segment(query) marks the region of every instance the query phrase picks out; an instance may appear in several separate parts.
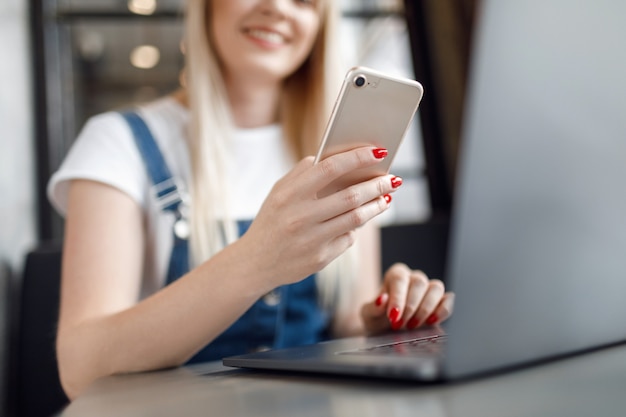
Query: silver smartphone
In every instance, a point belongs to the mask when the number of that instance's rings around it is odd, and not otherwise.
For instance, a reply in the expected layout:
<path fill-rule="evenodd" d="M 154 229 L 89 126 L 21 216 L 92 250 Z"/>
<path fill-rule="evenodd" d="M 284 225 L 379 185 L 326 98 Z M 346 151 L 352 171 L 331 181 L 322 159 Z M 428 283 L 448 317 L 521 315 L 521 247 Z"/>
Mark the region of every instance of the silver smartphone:
<path fill-rule="evenodd" d="M 421 84 L 413 80 L 391 76 L 365 67 L 354 67 L 347 72 L 324 134 L 321 144 L 315 159 L 315 164 L 333 154 L 363 146 L 374 146 L 388 149 L 388 155 L 383 162 L 371 167 L 356 170 L 342 177 L 317 194 L 322 197 L 357 183 L 388 173 L 391 164 L 416 112 L 423 94 L 423 88 Z"/>

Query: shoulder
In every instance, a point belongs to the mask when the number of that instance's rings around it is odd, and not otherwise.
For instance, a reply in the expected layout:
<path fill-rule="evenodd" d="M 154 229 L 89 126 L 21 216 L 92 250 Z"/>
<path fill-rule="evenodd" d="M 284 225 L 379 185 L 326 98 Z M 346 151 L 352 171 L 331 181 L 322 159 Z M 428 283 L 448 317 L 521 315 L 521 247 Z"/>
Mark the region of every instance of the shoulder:
<path fill-rule="evenodd" d="M 126 139 L 132 139 L 132 132 L 122 114 L 131 111 L 137 113 L 146 123 L 150 129 L 158 132 L 175 130 L 178 131 L 186 127 L 189 118 L 188 112 L 184 107 L 171 97 L 164 97 L 154 101 L 136 106 L 131 106 L 98 114 L 89 118 L 80 132 L 77 141 L 81 140 L 84 137 L 91 137 L 92 135 L 98 137 L 107 136 L 122 137 Z"/>
<path fill-rule="evenodd" d="M 153 135 L 175 132 L 180 132 L 184 130 L 188 122 L 188 111 L 171 97 L 164 97 L 157 100 L 137 106 L 124 108 L 114 111 L 109 111 L 90 117 L 82 128 L 76 142 L 87 139 L 98 138 L 107 138 L 108 140 L 121 142 L 130 140 L 133 138 L 131 129 L 122 114 L 131 111 L 137 113 L 149 127 Z"/>
<path fill-rule="evenodd" d="M 48 196 L 51 202 L 59 212 L 65 213 L 68 188 L 72 179 L 86 179 L 110 185 L 129 195 L 140 205 L 145 205 L 148 180 L 141 155 L 136 145 L 131 128 L 119 111 L 109 111 L 89 118 L 77 137 L 60 167 L 52 176 L 48 185 Z M 178 138 L 172 138 L 172 131 L 182 132 L 186 122 L 184 109 L 170 98 L 164 98 L 138 107 L 136 111 L 145 120 L 156 139 L 168 149 L 172 146 L 162 142 L 180 142 Z"/>
<path fill-rule="evenodd" d="M 148 126 L 157 140 L 161 142 L 165 142 L 165 139 L 178 143 L 181 137 L 186 135 L 187 126 L 189 121 L 189 111 L 172 97 L 168 96 L 138 107 L 136 110 Z M 168 146 L 170 143 L 161 143 Z"/>
<path fill-rule="evenodd" d="M 190 116 L 189 110 L 172 97 L 169 96 L 144 105 L 138 108 L 137 112 L 141 117 L 148 127 L 171 174 L 183 183 L 188 183 L 190 176 L 190 166 L 188 128 Z"/>

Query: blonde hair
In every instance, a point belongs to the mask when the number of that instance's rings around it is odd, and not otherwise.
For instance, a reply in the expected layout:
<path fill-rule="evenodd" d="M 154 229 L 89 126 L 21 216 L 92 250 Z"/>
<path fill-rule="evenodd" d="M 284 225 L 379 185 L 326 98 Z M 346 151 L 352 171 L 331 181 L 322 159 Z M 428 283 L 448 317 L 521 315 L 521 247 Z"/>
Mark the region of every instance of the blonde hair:
<path fill-rule="evenodd" d="M 230 158 L 228 144 L 233 131 L 233 122 L 216 51 L 210 40 L 208 28 L 210 18 L 208 10 L 210 0 L 188 0 L 186 14 L 186 87 L 191 116 L 189 136 L 192 176 L 190 187 L 191 201 L 191 230 L 190 243 L 193 263 L 198 264 L 238 238 L 236 223 L 230 216 L 225 197 L 228 190 L 223 184 L 226 161 Z M 339 86 L 339 73 L 336 29 L 337 21 L 336 1 L 328 0 L 320 7 L 321 23 L 319 33 L 310 55 L 300 68 L 286 80 L 280 108 L 280 118 L 285 138 L 298 159 L 314 153 L 322 136 L 324 127 Z M 317 284 L 322 306 L 337 308 L 349 302 L 343 295 L 349 292 L 344 286 L 350 284 L 354 263 L 351 249 L 334 261 L 318 275 Z"/>

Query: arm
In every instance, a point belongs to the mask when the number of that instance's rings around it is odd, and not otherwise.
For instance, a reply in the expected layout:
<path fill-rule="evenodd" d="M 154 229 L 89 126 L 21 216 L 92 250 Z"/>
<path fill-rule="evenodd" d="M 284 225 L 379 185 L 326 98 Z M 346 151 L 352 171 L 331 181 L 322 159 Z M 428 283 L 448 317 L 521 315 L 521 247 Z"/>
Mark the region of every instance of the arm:
<path fill-rule="evenodd" d="M 228 248 L 180 280 L 137 304 L 142 272 L 144 239 L 141 210 L 134 201 L 120 191 L 99 183 L 79 180 L 73 182 L 70 188 L 63 263 L 61 305 L 57 342 L 57 348 L 61 380 L 68 396 L 72 399 L 88 383 L 98 377 L 117 373 L 147 370 L 175 366 L 183 363 L 245 311 L 264 291 L 262 286 L 250 286 L 247 281 L 240 279 L 229 280 L 229 285 L 215 287 L 208 281 L 218 276 L 248 277 L 255 271 L 245 270 L 247 263 L 237 262 L 234 248 Z"/>
<path fill-rule="evenodd" d="M 394 191 L 389 176 L 382 176 L 318 200 L 317 192 L 340 176 L 354 169 L 372 165 L 380 161 L 372 154 L 372 148 L 361 148 L 331 157 L 314 166 L 312 157 L 306 158 L 275 185 L 246 234 L 183 277 L 144 300 L 137 303 L 142 274 L 144 239 L 142 211 L 133 200 L 117 189 L 91 181 L 76 180 L 70 185 L 63 265 L 61 307 L 57 341 L 57 350 L 61 381 L 69 397 L 73 398 L 94 379 L 111 374 L 155 369 L 180 365 L 229 326 L 261 296 L 277 286 L 298 281 L 322 268 L 349 247 L 354 240 L 354 231 L 388 208 L 382 195 Z"/>

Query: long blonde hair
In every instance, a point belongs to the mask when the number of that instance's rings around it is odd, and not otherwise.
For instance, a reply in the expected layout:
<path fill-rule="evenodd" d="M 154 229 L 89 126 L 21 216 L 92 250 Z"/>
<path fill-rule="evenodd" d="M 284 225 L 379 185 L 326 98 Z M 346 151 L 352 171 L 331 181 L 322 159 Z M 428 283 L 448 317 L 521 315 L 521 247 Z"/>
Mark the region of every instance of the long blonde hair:
<path fill-rule="evenodd" d="M 189 136 L 192 176 L 190 187 L 191 199 L 191 231 L 190 241 L 193 264 L 198 264 L 220 250 L 227 244 L 237 239 L 237 230 L 235 220 L 230 218 L 225 196 L 229 189 L 222 184 L 229 154 L 228 143 L 233 131 L 233 122 L 216 51 L 210 40 L 208 28 L 210 18 L 208 10 L 210 0 L 188 0 L 186 14 L 186 87 L 191 116 Z M 322 136 L 324 127 L 334 98 L 339 88 L 338 39 L 336 32 L 338 11 L 334 0 L 329 0 L 320 6 L 321 22 L 319 33 L 310 55 L 300 68 L 286 80 L 280 110 L 284 136 L 298 159 L 314 153 Z M 353 257 L 349 250 L 318 275 L 317 283 L 321 301 L 327 307 L 346 303 L 340 299 L 347 290 L 339 288 L 351 281 L 346 273 L 353 270 Z"/>

